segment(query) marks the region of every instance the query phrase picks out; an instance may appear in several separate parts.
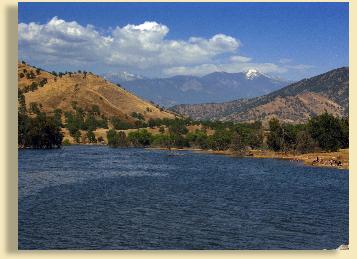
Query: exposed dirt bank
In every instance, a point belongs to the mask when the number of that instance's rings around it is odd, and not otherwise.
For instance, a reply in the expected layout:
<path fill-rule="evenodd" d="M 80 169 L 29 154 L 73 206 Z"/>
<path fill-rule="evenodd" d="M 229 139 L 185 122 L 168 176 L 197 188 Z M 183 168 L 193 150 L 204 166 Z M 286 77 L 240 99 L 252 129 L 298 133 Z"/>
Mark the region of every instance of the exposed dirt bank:
<path fill-rule="evenodd" d="M 342 149 L 336 152 L 318 152 L 302 154 L 298 154 L 281 152 L 276 152 L 269 150 L 251 150 L 242 154 L 238 152 L 231 150 L 220 151 L 210 150 L 206 150 L 195 148 L 181 148 L 183 149 L 175 148 L 171 148 L 172 151 L 188 150 L 196 152 L 200 152 L 207 153 L 224 155 L 246 157 L 262 158 L 266 158 L 285 159 L 295 161 L 300 161 L 307 165 L 323 167 L 329 167 L 341 169 L 349 169 L 349 149 Z M 160 149 L 167 150 L 167 148 L 152 148 L 155 149 Z"/>

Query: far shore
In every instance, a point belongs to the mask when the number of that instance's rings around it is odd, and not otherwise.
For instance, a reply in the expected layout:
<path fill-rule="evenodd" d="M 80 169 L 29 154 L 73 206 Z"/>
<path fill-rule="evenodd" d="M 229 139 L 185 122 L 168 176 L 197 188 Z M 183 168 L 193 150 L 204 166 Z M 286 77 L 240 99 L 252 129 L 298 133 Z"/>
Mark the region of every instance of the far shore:
<path fill-rule="evenodd" d="M 335 152 L 317 152 L 301 154 L 297 154 L 289 152 L 277 152 L 270 150 L 250 150 L 243 153 L 231 150 L 218 150 L 194 148 L 186 147 L 188 148 L 177 148 L 173 147 L 169 149 L 164 147 L 147 147 L 144 149 L 160 150 L 183 151 L 190 151 L 195 152 L 222 155 L 237 157 L 263 158 L 278 159 L 282 159 L 286 160 L 303 162 L 305 165 L 321 167 L 326 167 L 340 169 L 349 169 L 349 149 L 341 149 Z M 107 144 L 99 143 L 90 143 L 82 144 L 84 143 L 78 144 L 72 144 L 68 145 L 101 146 L 107 146 Z"/>
<path fill-rule="evenodd" d="M 251 150 L 242 154 L 242 153 L 231 150 L 218 151 L 216 150 L 208 150 L 197 148 L 171 148 L 172 151 L 189 151 L 230 156 L 237 157 L 269 158 L 303 162 L 305 165 L 321 167 L 327 167 L 339 169 L 349 169 L 349 149 L 342 149 L 336 152 L 317 152 L 302 154 L 297 154 L 286 152 L 276 152 L 269 150 Z M 147 149 L 169 150 L 168 148 L 156 147 L 151 147 Z M 336 164 L 340 161 L 340 165 Z"/>

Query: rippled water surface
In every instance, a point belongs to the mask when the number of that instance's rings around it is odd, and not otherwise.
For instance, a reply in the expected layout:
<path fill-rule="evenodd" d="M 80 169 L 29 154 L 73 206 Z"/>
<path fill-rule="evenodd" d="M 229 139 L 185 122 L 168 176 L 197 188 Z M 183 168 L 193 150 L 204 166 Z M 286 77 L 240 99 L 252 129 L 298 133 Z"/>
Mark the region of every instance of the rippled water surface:
<path fill-rule="evenodd" d="M 113 149 L 103 146 L 71 146 L 56 150 L 19 150 L 19 249 L 333 249 L 344 243 L 348 243 L 348 171 L 344 170 L 315 168 L 288 161 L 268 159 L 238 158 L 182 151 L 173 156 L 167 151 L 140 149 Z"/>

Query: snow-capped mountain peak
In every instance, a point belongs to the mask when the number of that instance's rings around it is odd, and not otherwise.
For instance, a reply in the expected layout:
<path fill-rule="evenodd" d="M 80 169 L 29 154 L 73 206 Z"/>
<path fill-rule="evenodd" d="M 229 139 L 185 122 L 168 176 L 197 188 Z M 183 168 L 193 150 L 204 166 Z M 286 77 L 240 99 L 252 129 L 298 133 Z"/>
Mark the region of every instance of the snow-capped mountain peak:
<path fill-rule="evenodd" d="M 246 74 L 246 78 L 250 80 L 251 80 L 257 77 L 261 74 L 258 70 L 254 69 L 248 69 L 246 73 L 244 74 Z"/>

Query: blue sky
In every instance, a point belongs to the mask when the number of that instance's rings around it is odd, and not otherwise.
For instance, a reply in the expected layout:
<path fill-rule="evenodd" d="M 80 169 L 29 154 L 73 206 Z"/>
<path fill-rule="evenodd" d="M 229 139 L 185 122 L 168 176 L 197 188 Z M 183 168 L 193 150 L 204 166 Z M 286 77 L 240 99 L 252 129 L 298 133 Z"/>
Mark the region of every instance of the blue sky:
<path fill-rule="evenodd" d="M 348 3 L 19 3 L 19 58 L 37 66 L 51 70 L 71 70 L 84 69 L 98 73 L 124 71 L 154 77 L 164 77 L 179 74 L 188 74 L 201 75 L 215 71 L 240 72 L 254 67 L 265 73 L 293 80 L 309 77 L 342 66 L 348 66 Z"/>

